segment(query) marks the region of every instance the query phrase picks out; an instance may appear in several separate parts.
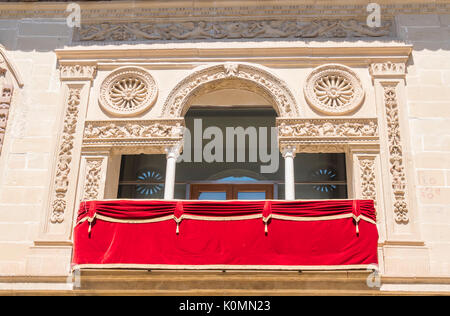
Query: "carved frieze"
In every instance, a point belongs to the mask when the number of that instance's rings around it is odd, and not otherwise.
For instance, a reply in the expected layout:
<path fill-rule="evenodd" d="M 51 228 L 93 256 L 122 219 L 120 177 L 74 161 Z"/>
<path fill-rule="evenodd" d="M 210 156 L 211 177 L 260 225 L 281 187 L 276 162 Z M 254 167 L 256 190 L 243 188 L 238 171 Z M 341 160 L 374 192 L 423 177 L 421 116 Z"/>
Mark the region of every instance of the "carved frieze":
<path fill-rule="evenodd" d="M 339 138 L 343 141 L 354 138 L 372 140 L 378 138 L 378 126 L 377 119 L 373 118 L 363 119 L 365 118 L 327 119 L 305 119 L 301 118 L 297 119 L 285 119 L 277 118 L 278 134 L 280 139 L 287 138 L 298 138 L 304 140 L 308 138 L 317 139 L 335 139 Z"/>
<path fill-rule="evenodd" d="M 69 175 L 71 171 L 72 165 L 74 142 L 78 117 L 81 95 L 81 88 L 70 88 L 68 94 L 66 112 L 65 112 L 62 135 L 59 144 L 57 156 L 55 180 L 54 185 L 54 194 L 53 201 L 51 205 L 52 209 L 51 218 L 51 223 L 62 223 L 64 220 L 64 216 L 67 205 L 66 196 L 69 185 Z"/>
<path fill-rule="evenodd" d="M 137 115 L 149 109 L 155 102 L 157 97 L 158 91 L 156 83 L 152 76 L 144 69 L 139 67 L 124 67 L 118 69 L 110 74 L 103 82 L 100 89 L 99 102 L 102 108 L 110 114 L 117 116 L 127 117 Z"/>
<path fill-rule="evenodd" d="M 396 86 L 395 84 L 385 84 L 383 87 L 384 99 L 386 118 L 386 125 L 388 145 L 389 155 L 390 172 L 392 179 L 392 186 L 394 197 L 394 208 L 395 220 L 399 223 L 407 223 L 409 220 L 408 209 L 406 197 L 406 177 L 404 163 L 403 150 L 401 142 L 399 114 L 399 107 L 397 99 Z"/>
<path fill-rule="evenodd" d="M 183 135 L 183 129 L 182 120 L 149 120 L 145 121 L 87 121 L 84 132 L 84 139 L 99 139 L 144 138 L 181 138 Z"/>
<path fill-rule="evenodd" d="M 314 69 L 312 73 L 307 77 L 304 89 L 305 97 L 309 105 L 317 111 L 330 115 L 343 115 L 355 110 L 363 103 L 365 93 L 361 83 L 357 75 L 349 68 L 345 66 L 336 64 L 327 64 Z"/>
<path fill-rule="evenodd" d="M 184 115 L 190 100 L 197 95 L 228 88 L 234 88 L 247 90 L 255 92 L 261 95 L 274 105 L 275 109 L 281 117 L 295 116 L 297 112 L 297 107 L 295 99 L 286 84 L 276 77 L 267 71 L 249 64 L 225 63 L 196 71 L 180 82 L 172 91 L 169 95 L 164 105 L 163 112 L 163 117 L 180 117 Z"/>
<path fill-rule="evenodd" d="M 245 21 L 241 19 L 237 20 L 219 21 L 186 21 L 142 22 L 119 22 L 115 23 L 105 22 L 97 24 L 81 24 L 81 28 L 76 30 L 74 37 L 76 41 L 133 41 L 178 40 L 206 40 L 270 38 L 333 38 L 372 37 L 381 37 L 389 35 L 392 29 L 392 22 L 383 20 L 381 27 L 368 27 L 366 21 L 352 19 L 348 20 L 338 19 L 318 19 L 311 21 L 288 20 L 284 19 L 256 20 Z"/>

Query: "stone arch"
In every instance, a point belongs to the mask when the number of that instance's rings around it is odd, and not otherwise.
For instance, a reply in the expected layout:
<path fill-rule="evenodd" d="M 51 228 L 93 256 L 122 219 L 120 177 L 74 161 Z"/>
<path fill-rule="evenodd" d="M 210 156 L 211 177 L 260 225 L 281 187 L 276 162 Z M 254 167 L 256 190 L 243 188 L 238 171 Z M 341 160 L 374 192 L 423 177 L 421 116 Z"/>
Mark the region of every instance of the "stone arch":
<path fill-rule="evenodd" d="M 298 110 L 296 100 L 285 82 L 261 67 L 244 63 L 226 63 L 208 67 L 195 71 L 180 82 L 176 86 L 169 95 L 164 105 L 162 115 L 164 117 L 180 117 L 184 116 L 190 106 L 192 99 L 199 95 L 218 90 L 225 89 L 240 89 L 255 92 L 263 97 L 272 104 L 279 117 L 294 117 L 298 116 Z"/>

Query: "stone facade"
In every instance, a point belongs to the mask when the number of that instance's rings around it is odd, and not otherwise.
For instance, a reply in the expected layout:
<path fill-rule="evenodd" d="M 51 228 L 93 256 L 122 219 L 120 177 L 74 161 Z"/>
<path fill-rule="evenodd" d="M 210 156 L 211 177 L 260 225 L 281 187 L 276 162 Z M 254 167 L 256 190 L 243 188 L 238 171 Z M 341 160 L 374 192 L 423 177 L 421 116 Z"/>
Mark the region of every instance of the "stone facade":
<path fill-rule="evenodd" d="M 446 1 L 380 1 L 382 24 L 373 29 L 366 25 L 366 1 L 339 1 L 301 1 L 233 2 L 204 1 L 194 10 L 188 1 L 178 9 L 163 1 L 135 4 L 131 10 L 125 1 L 112 2 L 106 11 L 98 2 L 81 3 L 81 28 L 70 28 L 67 22 L 66 3 L 0 3 L 0 138 L 0 276 L 19 276 L 68 275 L 71 254 L 71 231 L 78 201 L 85 198 L 116 198 L 120 154 L 145 153 L 164 153 L 166 149 L 180 146 L 184 115 L 197 97 L 222 89 L 237 89 L 256 93 L 273 106 L 278 115 L 280 149 L 295 148 L 295 152 L 346 152 L 349 198 L 374 198 L 378 214 L 380 267 L 383 275 L 393 277 L 450 277 L 450 100 L 450 3 Z"/>

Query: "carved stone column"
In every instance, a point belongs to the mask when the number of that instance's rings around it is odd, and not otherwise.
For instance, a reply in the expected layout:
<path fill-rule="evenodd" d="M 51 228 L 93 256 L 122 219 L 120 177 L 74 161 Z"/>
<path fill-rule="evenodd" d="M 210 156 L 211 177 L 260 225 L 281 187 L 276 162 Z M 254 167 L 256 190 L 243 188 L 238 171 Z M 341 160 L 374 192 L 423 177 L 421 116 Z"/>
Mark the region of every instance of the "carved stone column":
<path fill-rule="evenodd" d="M 408 162 L 409 148 L 409 135 L 408 124 L 405 111 L 406 107 L 405 79 L 406 75 L 406 67 L 404 63 L 385 62 L 372 64 L 369 69 L 375 88 L 378 111 L 380 119 L 381 167 L 384 172 L 382 178 L 384 205 L 379 205 L 378 209 L 383 207 L 385 211 L 386 233 L 386 239 L 383 246 L 386 274 L 428 274 L 429 267 L 428 252 L 421 240 L 418 226 L 415 218 L 416 202 L 412 194 L 414 179 L 411 166 Z M 410 260 L 416 263 L 414 266 L 401 264 Z"/>
<path fill-rule="evenodd" d="M 164 199 L 174 199 L 175 180 L 176 162 L 180 152 L 179 146 L 166 147 L 166 156 L 167 160 L 165 180 L 164 189 Z"/>
<path fill-rule="evenodd" d="M 32 254 L 27 261 L 27 271 L 31 274 L 54 274 L 61 275 L 67 273 L 69 267 L 71 252 L 71 236 L 74 212 L 77 207 L 76 191 L 84 122 L 89 96 L 92 81 L 96 72 L 96 67 L 91 65 L 62 65 L 60 69 L 60 77 L 62 84 L 61 90 L 63 97 L 63 101 L 61 109 L 59 130 L 55 145 L 55 158 L 52 171 L 53 175 L 49 184 L 49 195 L 46 210 L 41 220 L 39 239 L 35 241 L 35 245 L 32 249 Z M 59 267 L 50 267 L 54 257 L 58 257 Z"/>
<path fill-rule="evenodd" d="M 293 146 L 287 146 L 282 149 L 282 154 L 285 160 L 285 199 L 288 200 L 295 200 L 295 181 L 294 164 L 295 152 L 296 148 Z"/>

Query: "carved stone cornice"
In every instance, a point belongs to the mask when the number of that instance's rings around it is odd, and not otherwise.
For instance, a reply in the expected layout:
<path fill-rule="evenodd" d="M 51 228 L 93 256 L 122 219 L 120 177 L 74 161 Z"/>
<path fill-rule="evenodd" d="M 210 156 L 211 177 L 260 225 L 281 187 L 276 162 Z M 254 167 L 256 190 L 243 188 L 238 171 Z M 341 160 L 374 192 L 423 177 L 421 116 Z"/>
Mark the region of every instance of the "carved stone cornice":
<path fill-rule="evenodd" d="M 86 121 L 84 130 L 83 147 L 110 147 L 113 149 L 123 147 L 135 146 L 140 148 L 143 147 L 149 147 L 149 151 L 164 153 L 165 148 L 169 146 L 174 146 L 180 144 L 182 140 L 184 128 L 184 118 L 177 118 L 175 119 L 134 120 L 106 121 Z"/>
<path fill-rule="evenodd" d="M 81 9 L 82 21 L 93 22 L 101 18 L 113 21 L 122 21 L 128 19 L 134 19 L 142 21 L 148 21 L 152 19 L 166 19 L 170 17 L 178 19 L 203 19 L 207 17 L 212 17 L 218 20 L 233 17 L 241 17 L 246 18 L 250 16 L 272 18 L 276 17 L 293 18 L 298 17 L 347 16 L 367 16 L 367 0 L 358 0 L 348 1 L 341 3 L 331 0 L 304 0 L 300 1 L 284 0 L 275 0 L 255 1 L 251 0 L 235 1 L 203 1 L 193 6 L 192 1 L 186 0 L 177 1 L 177 6 L 170 1 L 157 0 L 153 1 L 135 1 L 131 7 L 128 1 L 109 1 L 106 6 L 102 1 L 85 1 L 79 2 Z M 45 2 L 33 3 L 29 1 L 0 3 L 0 16 L 5 19 L 18 18 L 67 18 L 67 2 Z M 450 7 L 449 3 L 425 0 L 421 1 L 402 0 L 390 1 L 383 0 L 379 2 L 383 9 L 383 16 L 388 17 L 398 14 L 428 14 L 435 13 L 448 14 Z"/>
<path fill-rule="evenodd" d="M 404 78 L 406 75 L 406 67 L 405 63 L 399 62 L 393 62 L 387 61 L 389 62 L 373 63 L 369 66 L 369 71 L 373 79 L 374 78 Z"/>
<path fill-rule="evenodd" d="M 95 65 L 86 65 L 72 64 L 68 65 L 60 65 L 60 81 L 83 81 L 88 80 L 92 81 L 95 77 L 97 68 Z"/>

